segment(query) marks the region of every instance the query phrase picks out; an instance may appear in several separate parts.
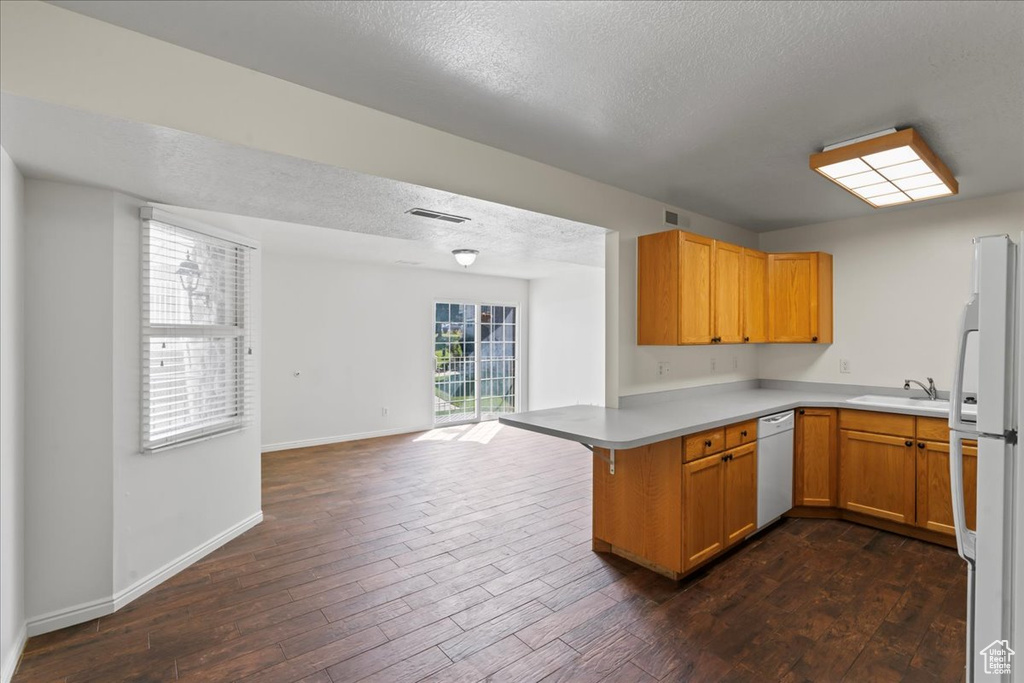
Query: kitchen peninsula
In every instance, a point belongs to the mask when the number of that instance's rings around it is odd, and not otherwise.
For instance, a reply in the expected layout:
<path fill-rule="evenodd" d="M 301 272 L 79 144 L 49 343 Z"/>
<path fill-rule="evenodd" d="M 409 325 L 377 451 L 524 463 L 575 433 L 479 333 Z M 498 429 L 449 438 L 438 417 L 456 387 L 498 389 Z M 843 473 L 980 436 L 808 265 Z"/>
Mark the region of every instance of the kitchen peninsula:
<path fill-rule="evenodd" d="M 942 401 L 893 400 L 900 405 L 864 402 L 842 387 L 765 382 L 762 387 L 744 385 L 669 392 L 659 397 L 624 401 L 625 407 L 570 406 L 500 417 L 500 423 L 582 443 L 593 451 L 593 550 L 614 553 L 677 580 L 760 530 L 756 522 L 757 418 L 783 411 L 796 410 L 794 454 L 793 507 L 786 515 L 842 518 L 954 548 L 948 466 L 948 429 Z M 973 525 L 976 460 L 973 448 L 965 448 L 964 478 L 969 522 Z"/>

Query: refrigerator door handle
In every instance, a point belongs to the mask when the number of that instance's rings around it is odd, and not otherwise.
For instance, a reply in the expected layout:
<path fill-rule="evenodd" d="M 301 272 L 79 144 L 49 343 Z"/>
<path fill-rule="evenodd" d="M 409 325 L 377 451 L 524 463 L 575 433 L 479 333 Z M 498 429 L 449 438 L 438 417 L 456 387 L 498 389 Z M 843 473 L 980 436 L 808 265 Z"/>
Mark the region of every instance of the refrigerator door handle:
<path fill-rule="evenodd" d="M 970 564 L 974 564 L 976 557 L 976 532 L 968 529 L 966 525 L 963 471 L 963 442 L 966 435 L 953 430 L 950 435 L 950 453 L 949 462 L 952 508 L 957 545 L 960 556 Z"/>
<path fill-rule="evenodd" d="M 969 334 L 979 330 L 979 299 L 976 292 L 964 307 L 961 318 L 957 351 L 954 367 L 952 386 L 950 392 L 950 413 L 949 424 L 952 431 L 974 432 L 977 428 L 976 424 L 964 422 L 963 417 L 963 384 L 964 368 L 966 360 L 967 342 Z"/>

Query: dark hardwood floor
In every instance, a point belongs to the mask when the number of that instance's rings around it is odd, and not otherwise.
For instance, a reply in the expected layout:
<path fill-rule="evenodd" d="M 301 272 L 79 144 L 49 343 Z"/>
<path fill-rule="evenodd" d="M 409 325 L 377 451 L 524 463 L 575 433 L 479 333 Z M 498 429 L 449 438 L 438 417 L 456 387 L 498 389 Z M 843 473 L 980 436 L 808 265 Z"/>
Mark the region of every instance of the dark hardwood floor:
<path fill-rule="evenodd" d="M 788 519 L 679 585 L 620 559 L 591 552 L 590 454 L 578 445 L 490 424 L 269 454 L 263 458 L 264 522 L 115 614 L 30 640 L 15 681 L 233 681 L 330 683 L 344 681 L 720 681 L 955 681 L 963 679 L 965 571 L 954 551 L 840 521 Z"/>

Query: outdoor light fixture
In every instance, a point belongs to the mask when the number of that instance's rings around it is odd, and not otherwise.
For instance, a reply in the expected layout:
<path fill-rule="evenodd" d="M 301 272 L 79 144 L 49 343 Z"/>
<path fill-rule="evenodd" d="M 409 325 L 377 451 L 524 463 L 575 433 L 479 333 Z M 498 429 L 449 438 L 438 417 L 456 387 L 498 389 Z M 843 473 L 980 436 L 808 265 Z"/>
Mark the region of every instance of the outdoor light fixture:
<path fill-rule="evenodd" d="M 944 163 L 937 157 L 912 127 L 898 131 L 890 129 L 826 147 L 819 153 L 810 155 L 810 168 L 816 171 L 860 199 L 877 208 L 919 201 L 958 194 L 958 183 Z"/>
<path fill-rule="evenodd" d="M 452 251 L 452 253 L 459 264 L 466 268 L 467 268 L 474 263 L 479 252 L 478 250 L 470 249 L 457 249 Z"/>

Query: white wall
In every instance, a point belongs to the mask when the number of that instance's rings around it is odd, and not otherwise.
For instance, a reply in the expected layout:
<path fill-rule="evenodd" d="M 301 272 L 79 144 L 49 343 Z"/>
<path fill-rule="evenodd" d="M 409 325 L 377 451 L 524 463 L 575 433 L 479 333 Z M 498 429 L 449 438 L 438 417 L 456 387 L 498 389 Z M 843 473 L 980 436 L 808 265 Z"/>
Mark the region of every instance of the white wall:
<path fill-rule="evenodd" d="M 29 619 L 104 599 L 112 594 L 112 442 L 111 421 L 113 356 L 111 351 L 113 270 L 113 193 L 66 184 L 26 180 L 26 334 L 27 350 L 26 431 L 27 465 L 26 512 L 26 608 Z"/>
<path fill-rule="evenodd" d="M 1024 193 L 1019 192 L 986 198 L 916 207 L 864 217 L 761 234 L 760 247 L 768 251 L 825 251 L 834 254 L 834 300 L 835 344 L 829 345 L 764 345 L 760 360 L 761 378 L 900 387 L 906 378 L 934 377 L 940 390 L 950 389 L 956 330 L 961 309 L 969 292 L 973 237 L 1007 232 L 1018 239 L 1024 227 Z M 839 359 L 850 359 L 851 373 L 839 374 Z"/>
<path fill-rule="evenodd" d="M 529 361 L 528 366 L 529 409 L 534 410 L 577 404 L 605 405 L 605 276 L 603 268 L 580 268 L 564 275 L 531 280 L 529 288 Z"/>
<path fill-rule="evenodd" d="M 25 558 L 24 527 L 25 449 L 24 412 L 25 390 L 24 299 L 24 185 L 22 176 L 5 150 L 0 146 L 0 681 L 8 681 L 16 666 L 25 639 L 24 562 Z"/>
<path fill-rule="evenodd" d="M 0 3 L 0 81 L 8 92 L 117 117 L 170 127 L 230 142 L 466 195 L 608 228 L 619 233 L 619 258 L 606 263 L 606 300 L 608 304 L 606 393 L 608 405 L 616 405 L 618 395 L 754 377 L 756 373 L 754 349 L 738 349 L 719 362 L 720 373 L 710 373 L 710 349 L 638 348 L 635 343 L 635 236 L 663 229 L 663 203 L 503 151 L 383 113 L 43 3 Z M 749 246 L 756 245 L 756 234 L 671 206 L 678 212 L 694 232 Z M 656 376 L 657 361 L 671 361 L 672 373 L 663 379 Z M 737 369 L 732 370 L 732 355 L 736 355 Z"/>
<path fill-rule="evenodd" d="M 50 181 L 28 180 L 26 184 L 27 263 L 26 300 L 27 387 L 26 416 L 26 608 L 29 634 L 45 632 L 108 613 L 260 519 L 259 423 L 242 432 L 152 455 L 139 454 L 140 360 L 139 200 L 110 191 Z"/>
<path fill-rule="evenodd" d="M 528 319 L 528 283 L 524 280 L 346 262 L 335 259 L 279 253 L 263 254 L 263 329 L 265 349 L 263 371 L 263 446 L 268 450 L 431 428 L 433 404 L 433 302 L 445 300 L 520 305 L 522 316 Z M 383 406 L 389 409 L 388 417 L 381 415 Z"/>

